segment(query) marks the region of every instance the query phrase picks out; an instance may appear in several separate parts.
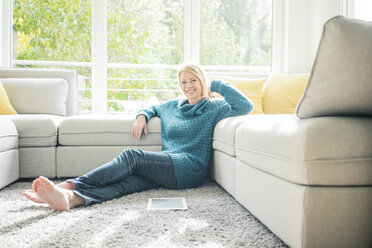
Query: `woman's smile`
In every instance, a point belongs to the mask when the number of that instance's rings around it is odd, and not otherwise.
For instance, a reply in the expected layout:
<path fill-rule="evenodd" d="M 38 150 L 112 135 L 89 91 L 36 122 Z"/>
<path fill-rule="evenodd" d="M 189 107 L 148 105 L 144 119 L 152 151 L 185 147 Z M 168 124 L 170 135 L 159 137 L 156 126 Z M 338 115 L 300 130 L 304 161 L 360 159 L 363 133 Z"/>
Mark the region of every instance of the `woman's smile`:
<path fill-rule="evenodd" d="M 193 105 L 200 101 L 203 97 L 203 88 L 200 79 L 192 73 L 188 72 L 182 72 L 180 76 L 181 79 L 180 84 L 182 90 L 184 94 L 187 98 L 190 105 Z"/>

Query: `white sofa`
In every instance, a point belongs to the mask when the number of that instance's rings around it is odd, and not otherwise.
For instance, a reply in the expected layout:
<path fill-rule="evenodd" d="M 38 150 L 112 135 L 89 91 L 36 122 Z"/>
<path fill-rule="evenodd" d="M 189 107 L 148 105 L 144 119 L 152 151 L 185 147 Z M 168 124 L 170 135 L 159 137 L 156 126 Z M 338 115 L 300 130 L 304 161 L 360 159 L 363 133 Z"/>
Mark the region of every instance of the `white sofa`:
<path fill-rule="evenodd" d="M 2 166 L 6 166 L 10 170 L 14 170 L 22 178 L 29 178 L 36 177 L 43 174 L 49 177 L 56 177 L 56 167 L 57 127 L 64 117 L 76 114 L 76 88 L 77 72 L 69 70 L 29 69 L 0 68 L 0 79 L 14 108 L 17 111 L 18 115 L 0 115 L 0 122 L 5 123 L 8 119 L 12 120 L 19 135 L 18 140 L 17 153 L 19 153 L 19 166 L 10 161 L 0 160 Z"/>
<path fill-rule="evenodd" d="M 372 228 L 372 118 L 360 117 L 327 117 L 300 119 L 293 115 L 246 115 L 222 120 L 217 125 L 214 132 L 211 177 L 279 237 L 291 247 L 369 247 L 372 243 L 370 232 Z M 35 82 L 32 78 L 61 78 L 68 83 L 68 92 L 65 96 L 66 109 L 65 116 L 51 113 L 29 114 L 20 114 L 12 116 L 1 116 L 0 121 L 0 186 L 2 187 L 18 178 L 32 178 L 41 175 L 61 178 L 78 176 L 110 160 L 127 147 L 134 147 L 155 151 L 161 149 L 160 122 L 158 118 L 152 118 L 148 125 L 148 134 L 139 141 L 135 141 L 129 133 L 135 116 L 118 116 L 74 115 L 76 102 L 76 72 L 66 70 L 44 70 L 12 69 L 0 68 L 0 79 L 7 90 L 11 89 L 8 84 L 15 81 L 23 87 Z M 13 103 L 15 94 L 9 93 L 9 98 Z M 17 157 L 19 152 L 19 168 Z"/>
<path fill-rule="evenodd" d="M 239 202 L 286 243 L 292 247 L 370 247 L 372 243 L 371 231 L 372 223 L 372 118 L 354 117 L 320 117 L 300 120 L 294 115 L 256 115 L 222 120 L 215 128 L 213 178 Z"/>

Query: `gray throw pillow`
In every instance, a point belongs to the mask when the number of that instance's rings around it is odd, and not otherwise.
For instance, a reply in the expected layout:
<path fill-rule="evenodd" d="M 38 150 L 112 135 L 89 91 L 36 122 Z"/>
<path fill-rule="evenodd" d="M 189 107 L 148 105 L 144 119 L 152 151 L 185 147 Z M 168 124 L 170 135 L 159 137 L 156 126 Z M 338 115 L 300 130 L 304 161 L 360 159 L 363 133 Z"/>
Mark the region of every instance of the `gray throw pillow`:
<path fill-rule="evenodd" d="M 299 118 L 308 118 L 322 116 L 372 116 L 372 22 L 368 22 L 344 17 L 340 16 L 336 16 L 327 21 L 324 26 L 321 40 L 318 48 L 316 57 L 308 83 L 302 96 L 297 106 L 296 113 Z"/>

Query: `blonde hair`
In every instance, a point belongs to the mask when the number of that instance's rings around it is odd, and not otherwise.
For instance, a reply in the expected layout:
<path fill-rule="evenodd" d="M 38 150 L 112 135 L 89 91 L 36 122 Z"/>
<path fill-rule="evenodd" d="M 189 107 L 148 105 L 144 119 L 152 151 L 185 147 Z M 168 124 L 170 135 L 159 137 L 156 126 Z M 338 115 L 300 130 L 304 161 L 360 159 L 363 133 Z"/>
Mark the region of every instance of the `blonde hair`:
<path fill-rule="evenodd" d="M 181 83 L 181 73 L 184 72 L 189 72 L 193 74 L 197 77 L 198 77 L 201 82 L 203 90 L 203 97 L 204 97 L 208 100 L 209 100 L 208 89 L 209 84 L 209 80 L 206 73 L 202 68 L 201 66 L 194 63 L 188 63 L 180 66 L 178 70 L 178 75 L 179 87 Z"/>

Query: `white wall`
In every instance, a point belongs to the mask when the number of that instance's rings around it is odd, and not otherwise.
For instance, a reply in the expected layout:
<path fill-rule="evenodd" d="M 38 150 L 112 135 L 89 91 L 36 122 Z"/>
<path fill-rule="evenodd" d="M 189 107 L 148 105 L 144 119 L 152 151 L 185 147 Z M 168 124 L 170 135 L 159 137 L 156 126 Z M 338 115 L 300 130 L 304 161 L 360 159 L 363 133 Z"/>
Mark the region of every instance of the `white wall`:
<path fill-rule="evenodd" d="M 287 0 L 285 6 L 284 23 L 286 28 L 285 37 L 285 49 L 286 55 L 284 59 L 284 64 L 283 68 L 285 72 L 306 72 L 310 66 L 309 63 L 309 54 L 308 50 L 310 42 L 309 36 L 310 32 L 310 0 Z"/>
<path fill-rule="evenodd" d="M 343 3 L 343 1 L 335 0 L 311 0 L 311 19 L 310 46 L 309 50 L 310 54 L 310 58 L 311 65 L 315 58 L 317 49 L 322 33 L 324 23 L 330 18 L 335 16 L 344 14 Z"/>
<path fill-rule="evenodd" d="M 297 73 L 310 72 L 316 54 L 317 48 L 321 35 L 324 23 L 330 18 L 343 13 L 343 5 L 345 0 L 274 0 L 274 4 L 281 5 L 278 10 L 274 10 L 274 14 L 281 14 L 281 23 L 282 27 L 278 29 L 274 30 L 274 49 L 282 48 L 282 51 L 274 51 L 273 72 L 292 73 Z M 279 20 L 274 15 L 274 20 Z"/>

